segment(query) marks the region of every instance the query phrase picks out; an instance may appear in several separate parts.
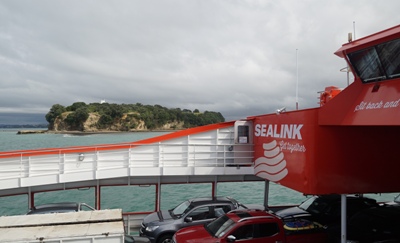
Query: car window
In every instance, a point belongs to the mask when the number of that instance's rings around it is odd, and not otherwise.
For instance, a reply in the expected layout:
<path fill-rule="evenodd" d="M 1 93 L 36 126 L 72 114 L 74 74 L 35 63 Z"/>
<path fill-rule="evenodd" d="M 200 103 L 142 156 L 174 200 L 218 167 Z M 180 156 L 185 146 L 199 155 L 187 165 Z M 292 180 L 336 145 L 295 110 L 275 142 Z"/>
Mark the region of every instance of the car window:
<path fill-rule="evenodd" d="M 207 224 L 205 227 L 210 234 L 218 238 L 224 236 L 227 231 L 236 223 L 227 216 L 225 215 Z"/>
<path fill-rule="evenodd" d="M 315 197 L 313 197 L 301 204 L 299 207 L 311 213 L 317 214 L 325 211 L 328 205 L 324 200 L 323 198 Z"/>
<path fill-rule="evenodd" d="M 202 220 L 210 218 L 212 218 L 212 215 L 210 213 L 210 207 L 208 206 L 202 206 L 204 207 L 199 207 L 195 209 L 187 215 L 189 216 L 187 217 L 192 217 L 192 219 L 193 221 Z"/>
<path fill-rule="evenodd" d="M 235 230 L 232 234 L 234 237 L 235 235 L 236 240 L 251 239 L 253 238 L 253 225 L 243 225 Z"/>
<path fill-rule="evenodd" d="M 230 211 L 231 211 L 231 207 L 228 205 L 219 205 L 214 207 L 214 213 L 216 218 L 217 216 L 217 218 L 225 214 Z"/>
<path fill-rule="evenodd" d="M 277 224 L 275 223 L 261 223 L 263 224 L 259 224 L 255 225 L 254 230 L 254 236 L 255 238 L 268 237 L 275 235 L 279 233 L 279 228 Z"/>
<path fill-rule="evenodd" d="M 252 224 L 244 225 L 235 230 L 232 234 L 238 241 L 243 240 L 255 239 L 259 238 L 270 237 L 278 234 L 279 232 L 279 228 L 277 223 L 262 223 L 258 224 Z"/>
<path fill-rule="evenodd" d="M 236 240 L 244 240 L 260 238 L 269 237 L 273 236 L 279 233 L 279 228 L 277 224 L 275 223 L 261 223 L 259 224 L 251 224 L 242 226 L 233 232 L 232 235 L 235 236 Z"/>
<path fill-rule="evenodd" d="M 185 201 L 183 202 L 177 206 L 172 210 L 173 215 L 177 216 L 181 216 L 183 214 L 187 212 L 191 209 L 191 205 L 189 201 Z"/>

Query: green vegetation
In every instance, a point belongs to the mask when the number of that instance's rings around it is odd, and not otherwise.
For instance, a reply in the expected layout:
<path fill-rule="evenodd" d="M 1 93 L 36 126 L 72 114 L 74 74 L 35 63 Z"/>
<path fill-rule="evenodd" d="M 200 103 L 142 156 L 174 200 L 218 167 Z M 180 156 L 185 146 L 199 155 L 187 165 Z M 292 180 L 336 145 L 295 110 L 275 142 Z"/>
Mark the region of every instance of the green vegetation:
<path fill-rule="evenodd" d="M 222 122 L 226 121 L 221 113 L 209 111 L 202 113 L 196 108 L 193 112 L 190 110 L 177 108 L 171 109 L 157 105 L 144 105 L 140 103 L 132 104 L 120 104 L 98 103 L 85 104 L 84 102 L 78 102 L 66 107 L 55 103 L 46 115 L 46 119 L 49 123 L 49 129 L 54 129 L 56 121 L 63 122 L 62 127 L 66 130 L 77 130 L 84 131 L 84 124 L 91 115 L 97 118 L 96 122 L 92 124 L 96 129 L 105 130 L 111 130 L 128 131 L 132 129 L 137 129 L 140 124 L 144 125 L 146 129 L 152 130 L 156 129 L 160 129 L 167 124 L 173 124 L 171 129 L 187 128 Z M 178 128 L 176 124 L 181 124 Z"/>
<path fill-rule="evenodd" d="M 56 118 L 60 116 L 60 115 L 66 111 L 65 107 L 61 105 L 57 104 L 55 104 L 55 106 L 54 104 L 48 113 L 47 113 L 45 117 L 47 121 L 51 124 L 53 124 Z"/>

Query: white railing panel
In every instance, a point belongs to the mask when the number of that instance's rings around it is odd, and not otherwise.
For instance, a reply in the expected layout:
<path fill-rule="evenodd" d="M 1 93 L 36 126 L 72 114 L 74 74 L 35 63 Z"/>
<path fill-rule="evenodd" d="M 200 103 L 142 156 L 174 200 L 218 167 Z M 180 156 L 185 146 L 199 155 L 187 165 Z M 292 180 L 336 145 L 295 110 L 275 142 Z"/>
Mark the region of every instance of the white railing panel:
<path fill-rule="evenodd" d="M 78 154 L 64 154 L 64 156 L 63 171 L 59 171 L 63 174 L 75 173 L 79 173 L 88 171 L 92 171 L 96 169 L 96 162 L 97 158 L 95 153 L 86 153 L 82 155 L 85 157 L 81 157 L 83 159 L 79 159 L 82 153 Z"/>
<path fill-rule="evenodd" d="M 142 176 L 181 175 L 190 175 L 212 173 L 212 174 L 225 173 L 224 168 L 240 168 L 237 166 L 253 166 L 253 144 L 233 144 L 233 134 L 228 128 L 224 130 L 213 131 L 161 142 L 156 144 L 138 144 L 128 145 L 121 150 L 122 146 L 92 147 L 83 149 L 79 148 L 71 150 L 62 149 L 50 151 L 46 151 L 46 155 L 40 155 L 36 156 L 34 152 L 30 152 L 30 156 L 22 154 L 16 157 L 0 159 L 0 184 L 7 183 L 4 188 L 16 188 L 16 180 L 20 186 L 35 185 L 68 182 L 83 180 L 128 176 Z M 240 174 L 244 172 L 235 170 Z M 235 173 L 234 169 L 229 172 Z"/>
<path fill-rule="evenodd" d="M 97 159 L 97 170 L 105 170 L 121 168 L 129 168 L 129 149 L 123 149 L 125 150 L 107 151 L 102 151 L 97 153 L 98 158 Z"/>
<path fill-rule="evenodd" d="M 2 179 L 13 178 L 17 178 L 22 177 L 25 175 L 24 170 L 25 172 L 26 162 L 22 162 L 18 160 L 9 159 L 5 159 L 0 161 L 0 178 Z"/>
<path fill-rule="evenodd" d="M 139 147 L 134 147 L 130 149 L 130 155 L 129 153 L 130 161 L 130 166 L 133 167 L 158 167 L 159 163 L 159 145 L 157 144 L 155 144 L 150 145 L 143 145 Z"/>

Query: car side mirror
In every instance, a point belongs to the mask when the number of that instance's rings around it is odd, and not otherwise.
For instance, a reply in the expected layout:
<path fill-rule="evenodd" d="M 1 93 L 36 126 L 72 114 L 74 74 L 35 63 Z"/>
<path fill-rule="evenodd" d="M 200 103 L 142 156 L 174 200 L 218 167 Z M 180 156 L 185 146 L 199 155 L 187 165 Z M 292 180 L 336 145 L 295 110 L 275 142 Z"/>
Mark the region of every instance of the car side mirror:
<path fill-rule="evenodd" d="M 188 223 L 189 223 L 193 221 L 192 217 L 187 217 L 183 220 Z"/>
<path fill-rule="evenodd" d="M 227 238 L 227 242 L 235 242 L 236 241 L 236 237 L 232 235 L 229 235 Z"/>

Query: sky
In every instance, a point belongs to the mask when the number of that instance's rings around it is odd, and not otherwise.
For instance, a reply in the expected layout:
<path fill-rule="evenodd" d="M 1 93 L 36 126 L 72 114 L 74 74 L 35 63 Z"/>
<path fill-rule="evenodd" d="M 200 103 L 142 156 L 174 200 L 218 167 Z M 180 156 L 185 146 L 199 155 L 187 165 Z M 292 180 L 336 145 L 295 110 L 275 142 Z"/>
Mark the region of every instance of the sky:
<path fill-rule="evenodd" d="M 107 103 L 157 105 L 172 108 L 221 112 L 227 121 L 245 118 L 249 116 L 272 113 L 284 106 L 287 111 L 295 110 L 297 101 L 299 109 L 318 107 L 318 93 L 328 86 L 347 87 L 347 73 L 339 71 L 346 66 L 346 62 L 333 53 L 348 41 L 348 33 L 352 32 L 353 38 L 357 39 L 400 24 L 400 1 L 396 0 L 253 0 L 38 0 L 0 0 L 0 113 L 47 113 L 54 104 L 68 106 L 76 102 L 95 103 L 105 99 Z"/>

